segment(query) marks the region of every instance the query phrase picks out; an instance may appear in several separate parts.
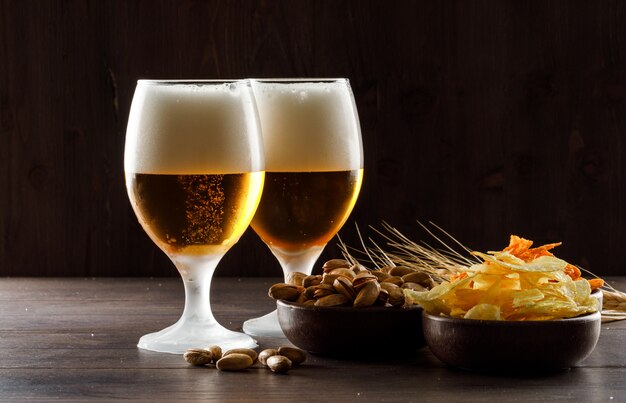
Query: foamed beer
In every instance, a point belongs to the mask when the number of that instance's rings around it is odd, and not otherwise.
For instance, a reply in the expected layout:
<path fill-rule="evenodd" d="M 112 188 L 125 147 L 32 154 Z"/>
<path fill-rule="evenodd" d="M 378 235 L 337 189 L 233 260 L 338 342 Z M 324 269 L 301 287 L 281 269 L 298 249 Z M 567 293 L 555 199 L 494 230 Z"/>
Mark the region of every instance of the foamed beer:
<path fill-rule="evenodd" d="M 254 100 L 249 88 L 231 83 L 209 86 L 180 82 L 170 85 L 155 85 L 149 81 L 140 81 L 136 90 L 129 120 L 125 159 L 126 183 L 132 206 L 143 228 L 160 248 L 170 255 L 192 255 L 222 254 L 236 243 L 249 224 L 259 201 L 264 179 L 262 147 L 259 137 L 247 134 L 258 130 Z M 133 113 L 135 108 L 141 109 L 142 113 Z"/>
<path fill-rule="evenodd" d="M 251 225 L 264 242 L 275 252 L 287 253 L 300 251 L 316 246 L 324 246 L 338 231 L 346 221 L 356 202 L 363 178 L 363 158 L 359 123 L 356 108 L 347 80 L 301 82 L 263 81 L 255 80 L 253 86 L 263 132 L 266 163 L 266 178 L 262 198 Z"/>

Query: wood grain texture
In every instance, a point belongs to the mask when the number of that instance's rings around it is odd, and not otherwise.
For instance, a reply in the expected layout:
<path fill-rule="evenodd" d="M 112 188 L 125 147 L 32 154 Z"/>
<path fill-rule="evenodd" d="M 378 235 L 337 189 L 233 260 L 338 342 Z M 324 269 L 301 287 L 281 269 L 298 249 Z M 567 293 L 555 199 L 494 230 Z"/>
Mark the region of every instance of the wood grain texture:
<path fill-rule="evenodd" d="M 626 398 L 626 350 L 622 347 L 626 333 L 626 321 L 603 324 L 599 342 L 593 353 L 577 367 L 567 371 L 539 375 L 517 376 L 468 372 L 445 367 L 426 349 L 377 360 L 343 360 L 311 355 L 304 364 L 285 375 L 276 375 L 263 368 L 253 368 L 240 373 L 227 373 L 208 368 L 191 367 L 178 355 L 154 353 L 137 349 L 135 345 L 139 336 L 170 324 L 180 316 L 183 302 L 182 282 L 178 279 L 164 278 L 146 279 L 14 278 L 0 280 L 0 399 L 4 401 L 33 400 L 106 400 L 129 399 L 165 401 L 195 399 L 225 401 L 259 400 L 264 401 L 351 401 L 361 399 L 369 401 L 565 401 L 621 401 Z M 212 287 L 212 303 L 217 320 L 229 328 L 239 330 L 244 320 L 268 312 L 275 305 L 266 295 L 267 288 L 279 278 L 217 278 Z M 259 338 L 261 349 L 290 344 L 284 338 Z M 626 288 L 626 277 L 619 277 L 612 284 L 621 289 Z M 374 344 L 365 354 L 384 353 L 385 349 Z"/>
<path fill-rule="evenodd" d="M 540 242 L 564 241 L 558 255 L 599 274 L 626 274 L 620 251 L 626 242 L 626 54 L 626 4 L 620 1 L 379 1 L 375 0 L 229 1 L 170 0 L 104 1 L 91 0 L 43 1 L 0 0 L 0 276 L 153 276 L 176 275 L 170 263 L 141 230 L 126 198 L 122 163 L 126 121 L 137 78 L 213 78 L 342 76 L 350 78 L 361 120 L 365 158 L 365 178 L 359 202 L 341 235 L 351 244 L 357 243 L 352 224 L 377 225 L 384 219 L 417 240 L 423 237 L 414 220 L 437 222 L 474 250 L 501 249 L 512 232 Z M 249 231 L 223 260 L 217 275 L 278 275 L 280 267 L 255 235 Z M 321 260 L 338 255 L 330 245 Z"/>

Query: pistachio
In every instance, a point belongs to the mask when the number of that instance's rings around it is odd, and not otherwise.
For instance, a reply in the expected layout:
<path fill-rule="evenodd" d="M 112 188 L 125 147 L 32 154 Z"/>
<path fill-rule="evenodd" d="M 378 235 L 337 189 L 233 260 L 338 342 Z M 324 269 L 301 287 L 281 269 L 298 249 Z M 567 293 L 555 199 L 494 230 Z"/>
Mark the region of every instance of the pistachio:
<path fill-rule="evenodd" d="M 403 284 L 403 281 L 401 277 L 397 276 L 391 276 L 381 281 L 384 282 L 389 282 L 394 284 L 400 286 Z"/>
<path fill-rule="evenodd" d="M 325 273 L 337 268 L 350 268 L 351 264 L 347 260 L 343 259 L 332 259 L 326 262 L 325 262 L 322 268 Z"/>
<path fill-rule="evenodd" d="M 336 268 L 338 269 L 334 269 L 326 274 L 329 275 L 334 275 L 341 276 L 345 277 L 349 279 L 353 279 L 356 275 L 351 269 L 347 268 Z"/>
<path fill-rule="evenodd" d="M 355 299 L 357 294 L 350 280 L 344 277 L 338 277 L 333 284 L 334 289 L 339 293 L 345 295 L 351 302 Z"/>
<path fill-rule="evenodd" d="M 307 299 L 309 300 L 305 301 L 303 305 L 306 306 L 314 306 L 316 302 L 316 300 L 314 299 Z"/>
<path fill-rule="evenodd" d="M 323 297 L 331 295 L 335 293 L 335 290 L 332 284 L 321 284 L 317 286 L 315 286 L 314 297 L 316 299 L 323 298 Z"/>
<path fill-rule="evenodd" d="M 400 287 L 396 287 L 395 289 L 389 291 L 389 297 L 387 302 L 393 306 L 396 307 L 404 305 L 405 301 L 405 296 L 403 291 Z"/>
<path fill-rule="evenodd" d="M 377 299 L 381 289 L 379 284 L 375 281 L 369 281 L 361 288 L 354 302 L 353 307 L 365 307 L 373 305 Z"/>
<path fill-rule="evenodd" d="M 208 348 L 208 349 L 211 353 L 212 357 L 212 363 L 215 364 L 218 360 L 222 358 L 222 351 L 221 347 L 216 345 L 213 345 Z"/>
<path fill-rule="evenodd" d="M 356 274 L 358 274 L 362 272 L 369 272 L 370 270 L 366 267 L 358 263 L 357 263 L 353 265 L 349 268 Z"/>
<path fill-rule="evenodd" d="M 377 280 L 376 276 L 368 272 L 369 273 L 360 273 L 352 280 L 352 284 L 354 288 L 358 290 L 359 289 L 367 283 L 370 282 L 376 282 Z"/>
<path fill-rule="evenodd" d="M 302 304 L 307 300 L 309 299 L 303 291 L 294 302 L 301 305 Z"/>
<path fill-rule="evenodd" d="M 379 269 L 379 271 L 380 271 L 384 273 L 388 274 L 390 270 L 394 268 L 396 266 L 384 266 Z"/>
<path fill-rule="evenodd" d="M 341 294 L 332 294 L 320 298 L 315 302 L 315 306 L 326 307 L 344 305 L 350 301 L 345 295 Z"/>
<path fill-rule="evenodd" d="M 266 362 L 269 368 L 272 372 L 279 373 L 286 373 L 292 367 L 292 363 L 290 359 L 284 356 L 280 355 L 275 355 L 268 358 Z"/>
<path fill-rule="evenodd" d="M 309 275 L 303 279 L 302 284 L 303 287 L 307 288 L 311 286 L 320 284 L 322 280 L 322 276 L 320 275 Z"/>
<path fill-rule="evenodd" d="M 245 369 L 249 367 L 253 364 L 253 359 L 247 354 L 237 353 L 233 353 L 228 355 L 223 356 L 216 364 L 217 369 L 224 371 L 239 371 Z"/>
<path fill-rule="evenodd" d="M 317 285 L 313 285 L 308 287 L 304 290 L 303 295 L 305 295 L 307 299 L 315 299 L 314 294 L 317 288 Z"/>
<path fill-rule="evenodd" d="M 246 348 L 234 348 L 236 349 L 231 349 L 227 351 L 223 354 L 223 357 L 225 357 L 232 354 L 245 354 L 249 356 L 254 364 L 257 361 L 258 355 L 256 351 L 252 349 Z"/>
<path fill-rule="evenodd" d="M 332 285 L 334 281 L 340 275 L 335 274 L 325 273 L 322 278 L 321 284 L 327 284 Z"/>
<path fill-rule="evenodd" d="M 267 365 L 266 360 L 270 357 L 278 354 L 278 350 L 276 349 L 265 349 L 259 353 L 258 360 L 262 365 Z"/>
<path fill-rule="evenodd" d="M 397 266 L 392 268 L 389 272 L 390 275 L 395 276 L 400 276 L 400 277 L 410 273 L 415 272 L 415 269 L 412 268 L 407 266 Z"/>
<path fill-rule="evenodd" d="M 298 348 L 292 347 L 280 347 L 278 350 L 278 354 L 287 357 L 291 361 L 293 366 L 298 366 L 306 360 L 307 356 L 305 351 Z"/>
<path fill-rule="evenodd" d="M 293 285 L 284 283 L 273 284 L 270 289 L 268 295 L 272 298 L 280 300 L 295 301 L 303 290 L 303 288 L 298 286 Z"/>
<path fill-rule="evenodd" d="M 390 277 L 391 276 L 387 273 L 383 272 L 379 270 L 374 270 L 370 273 L 375 276 L 379 282 L 381 282 L 385 279 Z"/>
<path fill-rule="evenodd" d="M 299 286 L 303 286 L 303 279 L 307 277 L 307 274 L 299 272 L 290 272 L 289 274 L 288 272 L 286 279 L 286 283 L 293 285 Z"/>
<path fill-rule="evenodd" d="M 189 349 L 185 352 L 183 356 L 186 361 L 192 365 L 197 366 L 201 366 L 210 363 L 212 360 L 212 356 L 211 351 L 206 349 L 194 348 L 193 349 Z"/>
<path fill-rule="evenodd" d="M 380 284 L 381 288 L 391 293 L 394 290 L 399 288 L 399 286 L 393 283 L 389 282 L 381 282 Z"/>
<path fill-rule="evenodd" d="M 406 283 L 412 282 L 415 283 L 424 284 L 424 282 L 428 281 L 430 278 L 428 274 L 424 272 L 415 271 L 404 275 L 402 276 L 402 280 Z"/>

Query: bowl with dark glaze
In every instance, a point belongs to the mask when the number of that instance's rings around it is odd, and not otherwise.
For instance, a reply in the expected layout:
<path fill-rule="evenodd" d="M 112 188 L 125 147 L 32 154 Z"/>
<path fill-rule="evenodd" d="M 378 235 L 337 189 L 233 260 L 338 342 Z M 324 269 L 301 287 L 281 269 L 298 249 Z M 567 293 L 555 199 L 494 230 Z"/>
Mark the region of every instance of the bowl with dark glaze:
<path fill-rule="evenodd" d="M 277 310 L 280 326 L 288 340 L 294 345 L 311 353 L 328 356 L 363 357 L 366 351 L 371 358 L 372 348 L 384 348 L 385 353 L 395 350 L 409 352 L 416 351 L 425 346 L 422 327 L 422 308 L 418 306 L 405 308 L 377 307 L 356 308 L 352 307 L 328 307 L 306 306 L 281 300 L 277 300 Z"/>
<path fill-rule="evenodd" d="M 576 365 L 589 356 L 595 347 L 599 338 L 601 325 L 601 312 L 593 313 L 571 318 L 541 321 L 508 321 L 461 319 L 423 313 L 423 328 L 426 341 L 434 355 L 445 364 L 464 369 L 486 371 L 527 372 L 543 372 L 569 368 Z"/>

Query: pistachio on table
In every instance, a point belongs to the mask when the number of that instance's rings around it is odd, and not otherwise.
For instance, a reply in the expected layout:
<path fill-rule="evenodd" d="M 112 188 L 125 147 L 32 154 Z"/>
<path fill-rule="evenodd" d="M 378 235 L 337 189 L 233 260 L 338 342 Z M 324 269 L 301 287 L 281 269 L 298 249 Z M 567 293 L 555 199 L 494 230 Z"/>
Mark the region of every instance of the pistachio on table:
<path fill-rule="evenodd" d="M 265 349 L 258 354 L 255 350 L 247 348 L 237 348 L 231 349 L 222 354 L 222 349 L 218 346 L 211 346 L 207 349 L 201 348 L 196 348 L 188 349 L 183 355 L 185 360 L 189 363 L 196 366 L 204 366 L 212 362 L 218 370 L 225 371 L 240 371 L 248 368 L 258 362 L 272 371 L 278 373 L 285 373 L 293 367 L 298 366 L 306 360 L 307 356 L 306 352 L 295 347 L 283 346 L 276 349 Z"/>

